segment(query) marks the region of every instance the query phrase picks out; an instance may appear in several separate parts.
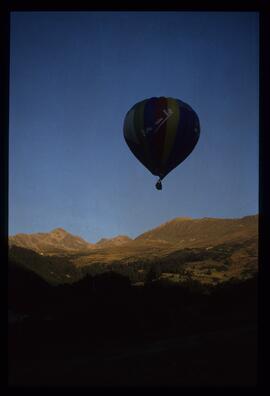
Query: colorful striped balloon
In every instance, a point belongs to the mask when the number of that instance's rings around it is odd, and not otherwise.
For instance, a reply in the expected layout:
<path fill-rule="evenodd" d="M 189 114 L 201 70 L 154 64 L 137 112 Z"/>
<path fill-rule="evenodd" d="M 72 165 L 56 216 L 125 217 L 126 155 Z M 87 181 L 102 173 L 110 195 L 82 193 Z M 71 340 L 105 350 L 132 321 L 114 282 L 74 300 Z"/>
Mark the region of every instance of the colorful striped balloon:
<path fill-rule="evenodd" d="M 124 137 L 127 144 L 132 152 L 141 163 L 154 175 L 158 176 L 161 180 L 172 170 L 187 158 L 194 148 L 198 141 L 200 133 L 200 126 L 199 119 L 195 111 L 186 103 L 178 99 L 160 97 L 158 98 L 154 97 L 139 102 L 132 107 L 126 115 L 124 122 Z"/>

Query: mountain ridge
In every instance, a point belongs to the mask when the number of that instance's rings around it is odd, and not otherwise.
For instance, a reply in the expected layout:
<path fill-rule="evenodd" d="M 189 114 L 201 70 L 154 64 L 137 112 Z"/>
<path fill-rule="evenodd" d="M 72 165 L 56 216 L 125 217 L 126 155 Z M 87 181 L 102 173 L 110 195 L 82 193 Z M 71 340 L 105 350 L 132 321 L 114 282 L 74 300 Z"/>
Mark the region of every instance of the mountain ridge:
<path fill-rule="evenodd" d="M 67 231 L 60 227 L 54 229 L 50 232 L 43 232 L 27 234 L 28 233 L 20 233 L 9 237 L 9 244 L 10 246 L 14 245 L 20 247 L 28 248 L 41 254 L 58 254 L 61 252 L 73 252 L 91 249 L 94 244 L 89 243 L 79 236 L 73 235 Z"/>
<path fill-rule="evenodd" d="M 157 239 L 175 243 L 186 242 L 183 246 L 188 247 L 202 246 L 208 243 L 208 239 L 214 239 L 217 243 L 221 243 L 221 238 L 227 240 L 244 237 L 244 233 L 247 228 L 254 236 L 258 234 L 258 215 L 252 215 L 250 216 L 245 216 L 241 218 L 213 218 L 191 219 L 175 218 L 139 235 L 135 240 L 149 239 L 153 240 Z M 194 239 L 195 237 L 196 242 L 186 239 Z M 243 230 L 240 229 L 242 226 Z"/>
<path fill-rule="evenodd" d="M 258 215 L 252 215 L 239 218 L 207 218 L 195 219 L 188 217 L 177 217 L 143 233 L 133 239 L 125 235 L 121 235 L 111 238 L 102 238 L 96 243 L 89 242 L 79 236 L 73 235 L 59 226 L 48 233 L 20 233 L 9 237 L 9 246 L 13 245 L 33 250 L 40 254 L 46 255 L 76 253 L 82 252 L 92 254 L 97 250 L 97 256 L 103 253 L 109 255 L 115 251 L 124 257 L 130 253 L 135 254 L 137 250 L 143 252 L 153 249 L 157 252 L 161 249 L 177 250 L 183 248 L 209 247 L 223 243 L 233 241 L 244 241 L 250 238 L 256 238 L 258 234 Z"/>

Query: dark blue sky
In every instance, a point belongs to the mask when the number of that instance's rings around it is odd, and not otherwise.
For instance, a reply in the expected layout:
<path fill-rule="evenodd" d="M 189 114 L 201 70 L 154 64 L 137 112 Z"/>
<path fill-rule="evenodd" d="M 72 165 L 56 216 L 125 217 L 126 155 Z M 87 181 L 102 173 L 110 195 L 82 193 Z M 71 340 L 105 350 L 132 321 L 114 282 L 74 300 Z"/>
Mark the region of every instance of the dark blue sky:
<path fill-rule="evenodd" d="M 12 13 L 11 22 L 10 134 L 10 148 L 9 231 L 12 235 L 19 232 L 47 232 L 59 226 L 92 242 L 104 237 L 112 237 L 118 234 L 126 234 L 133 237 L 177 216 L 202 217 L 240 217 L 258 212 L 259 68 L 259 18 L 257 13 L 173 12 L 22 12 Z M 123 120 L 126 113 L 134 103 L 153 96 L 166 96 L 178 98 L 190 104 L 199 115 L 201 126 L 201 137 L 192 154 L 165 178 L 162 191 L 157 191 L 154 186 L 157 178 L 141 165 L 129 150 L 123 138 Z"/>

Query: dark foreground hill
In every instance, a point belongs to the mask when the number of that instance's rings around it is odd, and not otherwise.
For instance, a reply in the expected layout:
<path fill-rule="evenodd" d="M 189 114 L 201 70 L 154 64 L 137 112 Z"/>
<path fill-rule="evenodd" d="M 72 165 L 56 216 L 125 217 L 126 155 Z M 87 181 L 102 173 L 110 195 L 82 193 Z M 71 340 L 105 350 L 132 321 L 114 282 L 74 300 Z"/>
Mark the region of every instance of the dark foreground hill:
<path fill-rule="evenodd" d="M 189 285 L 171 287 L 151 282 L 143 287 L 131 286 L 129 280 L 118 274 L 108 273 L 93 277 L 89 276 L 78 282 L 71 285 L 51 286 L 42 287 L 36 295 L 33 278 L 28 280 L 29 291 L 18 290 L 17 301 L 10 302 L 10 312 L 21 313 L 17 320 L 9 323 L 9 382 L 11 386 L 106 386 L 186 386 L 190 387 L 203 386 L 255 386 L 257 377 L 257 316 L 256 312 L 257 282 L 256 277 L 240 283 L 231 283 L 217 287 L 207 294 L 189 287 Z"/>
<path fill-rule="evenodd" d="M 89 275 L 72 284 L 53 286 L 37 279 L 31 272 L 12 265 L 13 274 L 10 288 L 13 298 L 9 298 L 9 309 L 13 319 L 9 325 L 9 382 L 11 386 L 156 386 L 201 386 L 254 386 L 257 378 L 257 280 L 256 276 L 244 281 L 231 281 L 211 288 L 206 291 L 196 287 L 192 281 L 174 285 L 148 279 L 144 287 L 132 286 L 128 278 L 116 273 L 109 272 L 94 276 Z"/>
<path fill-rule="evenodd" d="M 257 215 L 241 219 L 224 221 L 222 228 L 216 219 L 189 220 L 177 219 L 132 241 L 125 237 L 100 241 L 99 246 L 80 250 L 68 249 L 44 253 L 12 243 L 9 252 L 9 283 L 8 287 L 9 319 L 9 385 L 14 386 L 90 386 L 154 386 L 206 387 L 217 386 L 255 386 L 257 379 L 257 288 L 258 254 Z M 182 240 L 183 232 L 189 241 L 185 246 Z M 207 239 L 203 239 L 208 228 Z"/>

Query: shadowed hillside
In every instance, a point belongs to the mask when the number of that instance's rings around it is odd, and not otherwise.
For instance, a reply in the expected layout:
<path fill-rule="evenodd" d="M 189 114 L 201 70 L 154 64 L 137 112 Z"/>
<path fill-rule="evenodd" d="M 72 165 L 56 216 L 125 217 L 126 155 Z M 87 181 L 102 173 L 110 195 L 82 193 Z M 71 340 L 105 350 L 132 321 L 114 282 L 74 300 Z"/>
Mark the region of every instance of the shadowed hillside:
<path fill-rule="evenodd" d="M 62 255 L 56 256 L 57 255 L 49 256 L 41 255 L 36 252 L 32 250 L 19 247 L 15 246 L 11 246 L 9 250 L 9 267 L 15 265 L 20 268 L 25 269 L 32 271 L 38 275 L 46 281 L 51 284 L 56 284 L 69 282 L 73 282 L 82 277 L 81 271 L 72 264 L 70 260 L 70 256 L 61 254 Z"/>

